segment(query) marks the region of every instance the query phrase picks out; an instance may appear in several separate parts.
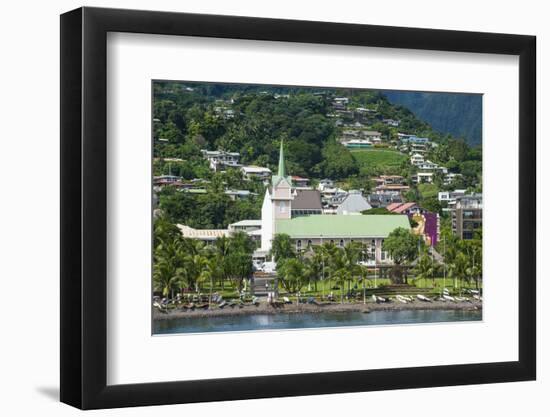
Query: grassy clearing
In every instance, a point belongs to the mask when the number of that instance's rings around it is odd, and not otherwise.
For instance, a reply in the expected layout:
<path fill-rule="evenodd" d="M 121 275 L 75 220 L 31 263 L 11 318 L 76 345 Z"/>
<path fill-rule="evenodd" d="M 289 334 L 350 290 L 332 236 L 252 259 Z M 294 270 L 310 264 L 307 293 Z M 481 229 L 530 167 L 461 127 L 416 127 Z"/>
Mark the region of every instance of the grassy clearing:
<path fill-rule="evenodd" d="M 352 150 L 351 153 L 361 168 L 364 167 L 371 169 L 381 169 L 385 170 L 390 169 L 397 169 L 407 158 L 407 156 L 397 151 L 386 149 L 363 149 L 359 150 Z"/>
<path fill-rule="evenodd" d="M 418 189 L 423 199 L 429 198 L 432 197 L 437 197 L 438 195 L 439 189 L 437 185 L 435 184 L 430 184 L 424 183 L 422 184 L 418 184 Z"/>

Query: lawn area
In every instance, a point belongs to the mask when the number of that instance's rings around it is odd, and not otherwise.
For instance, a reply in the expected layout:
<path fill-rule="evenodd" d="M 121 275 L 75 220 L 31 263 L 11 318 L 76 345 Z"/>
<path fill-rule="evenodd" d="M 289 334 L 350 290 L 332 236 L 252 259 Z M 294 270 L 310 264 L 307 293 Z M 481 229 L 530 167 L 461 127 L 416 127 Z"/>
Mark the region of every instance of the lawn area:
<path fill-rule="evenodd" d="M 368 149 L 352 150 L 351 153 L 359 165 L 360 168 L 365 167 L 371 169 L 379 169 L 385 171 L 388 169 L 396 169 L 401 165 L 403 161 L 407 160 L 407 156 L 397 151 L 388 149 L 376 149 Z"/>
<path fill-rule="evenodd" d="M 305 285 L 300 292 L 301 298 L 313 297 L 319 299 L 328 296 L 331 292 L 335 300 L 339 300 L 343 292 L 344 297 L 351 289 L 360 299 L 362 294 L 363 282 L 357 279 L 355 279 L 348 283 L 342 288 L 341 284 L 327 279 L 323 281 L 318 281 L 316 287 L 313 283 L 310 285 Z M 456 295 L 462 290 L 467 288 L 476 289 L 475 282 L 460 281 L 456 282 L 458 287 L 454 288 L 454 279 L 447 277 L 444 281 L 443 277 L 436 277 L 435 280 L 429 279 L 414 279 L 414 277 L 409 277 L 409 284 L 418 288 L 418 292 L 424 294 L 433 295 L 440 294 L 444 287 L 449 289 L 451 293 Z M 211 292 L 221 294 L 225 300 L 237 299 L 239 295 L 236 289 L 231 282 L 227 281 L 222 289 L 217 283 Z M 364 284 L 368 295 L 373 289 L 391 285 L 390 279 L 385 278 L 379 278 L 375 280 L 373 274 L 366 279 Z M 294 301 L 296 300 L 296 294 L 288 294 L 281 284 L 279 291 L 280 296 L 287 296 Z M 205 284 L 201 289 L 201 294 L 206 297 L 210 292 L 209 284 Z M 197 293 L 189 292 L 190 296 Z"/>
<path fill-rule="evenodd" d="M 423 199 L 429 198 L 432 197 L 437 197 L 438 195 L 439 190 L 437 185 L 435 184 L 421 183 L 423 184 L 418 184 L 418 189 Z"/>

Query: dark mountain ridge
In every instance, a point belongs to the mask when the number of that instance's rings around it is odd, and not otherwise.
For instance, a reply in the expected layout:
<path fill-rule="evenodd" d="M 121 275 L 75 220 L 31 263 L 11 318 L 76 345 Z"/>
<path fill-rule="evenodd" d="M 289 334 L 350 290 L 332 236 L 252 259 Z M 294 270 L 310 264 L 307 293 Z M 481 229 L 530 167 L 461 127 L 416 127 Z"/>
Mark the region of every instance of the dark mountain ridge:
<path fill-rule="evenodd" d="M 482 140 L 482 94 L 408 92 L 402 91 L 383 91 L 385 95 L 391 103 L 401 105 L 407 108 L 419 118 L 432 126 L 432 128 L 442 133 L 465 139 L 467 143 L 473 146 L 481 144 Z"/>

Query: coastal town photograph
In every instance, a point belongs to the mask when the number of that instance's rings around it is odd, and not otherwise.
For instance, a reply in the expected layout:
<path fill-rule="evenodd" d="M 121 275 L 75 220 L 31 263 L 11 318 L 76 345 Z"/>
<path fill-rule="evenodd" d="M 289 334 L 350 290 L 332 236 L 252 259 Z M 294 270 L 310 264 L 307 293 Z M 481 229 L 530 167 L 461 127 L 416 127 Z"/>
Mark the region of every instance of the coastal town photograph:
<path fill-rule="evenodd" d="M 153 257 L 151 302 L 154 334 L 273 330 L 482 321 L 483 290 L 482 227 L 482 95 L 473 94 L 177 81 L 152 81 L 153 176 L 152 181 Z"/>

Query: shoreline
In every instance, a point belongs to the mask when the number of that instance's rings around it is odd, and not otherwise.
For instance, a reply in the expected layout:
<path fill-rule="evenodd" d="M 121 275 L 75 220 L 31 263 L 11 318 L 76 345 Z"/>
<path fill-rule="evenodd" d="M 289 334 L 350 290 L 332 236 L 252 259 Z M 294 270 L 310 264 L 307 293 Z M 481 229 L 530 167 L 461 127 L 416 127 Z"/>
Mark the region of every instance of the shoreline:
<path fill-rule="evenodd" d="M 482 302 L 478 301 L 448 302 L 436 301 L 430 302 L 414 301 L 406 304 L 397 302 L 385 303 L 378 304 L 370 301 L 365 304 L 361 303 L 344 303 L 346 304 L 335 303 L 324 305 L 302 304 L 287 304 L 279 307 L 275 307 L 264 302 L 257 306 L 247 305 L 240 308 L 237 306 L 231 307 L 227 306 L 222 309 L 215 307 L 212 309 L 202 309 L 188 310 L 176 309 L 167 313 L 163 313 L 153 307 L 153 321 L 177 319 L 186 319 L 210 317 L 223 317 L 238 316 L 260 314 L 289 314 L 335 312 L 358 312 L 369 313 L 373 311 L 429 310 L 462 310 L 467 311 L 482 310 Z"/>

